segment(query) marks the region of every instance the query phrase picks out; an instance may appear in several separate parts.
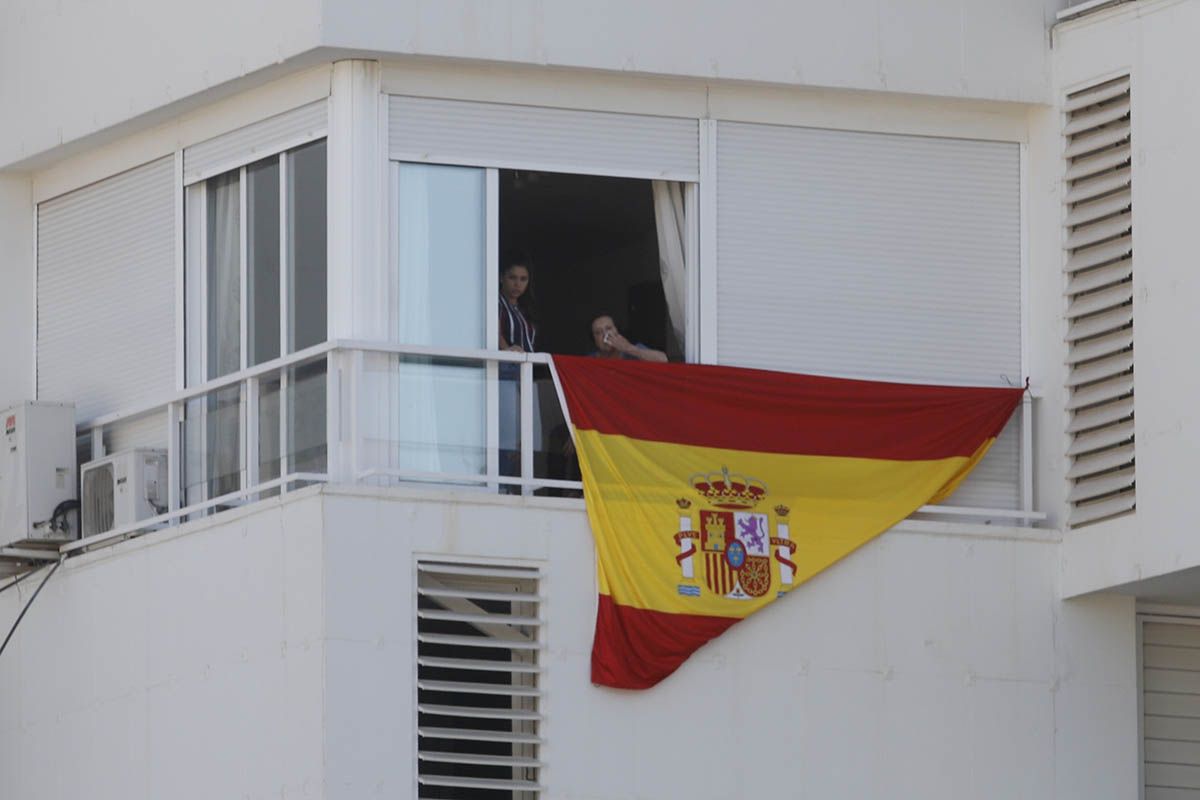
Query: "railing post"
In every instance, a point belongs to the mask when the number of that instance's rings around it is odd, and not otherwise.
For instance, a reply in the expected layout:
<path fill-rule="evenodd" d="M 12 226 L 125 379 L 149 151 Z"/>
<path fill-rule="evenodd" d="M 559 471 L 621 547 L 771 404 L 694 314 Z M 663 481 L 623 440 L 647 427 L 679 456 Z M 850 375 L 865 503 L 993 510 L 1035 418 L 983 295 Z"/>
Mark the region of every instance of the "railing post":
<path fill-rule="evenodd" d="M 1020 462 L 1021 509 L 1026 512 L 1034 511 L 1033 438 L 1033 415 L 1032 410 L 1033 398 L 1027 390 L 1022 398 L 1021 411 L 1021 451 Z M 1032 526 L 1032 519 L 1027 516 L 1023 521 L 1023 526 Z"/>
<path fill-rule="evenodd" d="M 172 515 L 180 509 L 180 492 L 183 478 L 181 469 L 182 455 L 182 425 L 181 404 L 174 402 L 167 404 L 167 488 L 168 510 Z M 169 524 L 173 527 L 180 523 L 177 517 L 172 517 Z"/>
<path fill-rule="evenodd" d="M 522 479 L 521 492 L 524 496 L 532 494 L 531 480 L 533 476 L 533 364 L 527 359 L 520 363 L 520 475 Z"/>
<path fill-rule="evenodd" d="M 485 366 L 485 396 L 486 416 L 485 421 L 486 437 L 486 451 L 485 455 L 487 484 L 489 491 L 498 492 L 499 455 L 499 371 L 497 362 L 493 359 L 488 359 Z"/>
<path fill-rule="evenodd" d="M 91 460 L 95 460 L 106 456 L 103 440 L 103 425 L 95 425 L 91 430 Z"/>

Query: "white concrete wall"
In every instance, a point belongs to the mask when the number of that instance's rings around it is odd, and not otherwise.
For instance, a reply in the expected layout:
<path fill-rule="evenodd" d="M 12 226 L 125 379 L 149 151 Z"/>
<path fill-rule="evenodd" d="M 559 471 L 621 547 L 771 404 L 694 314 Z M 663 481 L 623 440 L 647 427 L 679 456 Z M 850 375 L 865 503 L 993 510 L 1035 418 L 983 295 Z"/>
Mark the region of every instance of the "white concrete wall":
<path fill-rule="evenodd" d="M 320 498 L 312 493 L 282 505 L 272 500 L 217 524 L 201 523 L 180 534 L 166 532 L 68 561 L 48 582 L 0 660 L 0 797 L 13 800 L 88 798 L 102 800 L 321 797 L 324 651 Z M 33 578 L 0 595 L 0 635 L 5 635 L 36 584 Z"/>
<path fill-rule="evenodd" d="M 1200 276 L 1191 239 L 1200 202 L 1200 112 L 1186 77 L 1193 74 L 1199 59 L 1190 34 L 1200 26 L 1200 3 L 1159 1 L 1134 3 L 1057 29 L 1054 54 L 1057 92 L 1063 94 L 1126 71 L 1131 74 L 1135 264 L 1134 278 L 1135 382 L 1137 505 L 1136 514 L 1066 534 L 1063 553 L 1064 593 L 1072 594 L 1096 590 L 1200 565 L 1200 538 L 1195 536 L 1194 480 L 1200 460 L 1200 370 L 1189 355 L 1200 334 L 1195 298 L 1200 297 Z M 1054 265 L 1047 247 L 1046 264 Z"/>
<path fill-rule="evenodd" d="M 223 0 L 203 4 L 139 0 L 113 5 L 71 0 L 50 4 L 36 0 L 18 0 L 0 5 L 0 106 L 7 111 L 0 135 L 0 167 L 34 157 L 99 132 L 127 133 L 233 89 L 256 84 L 295 66 L 367 51 L 379 55 L 444 57 L 610 71 L 1041 103 L 1049 97 L 1048 23 L 1062 0 L 873 0 L 812 4 L 762 0 L 738 3 L 645 0 L 597 3 L 586 0 L 511 0 L 501 3 L 484 0 L 258 0 L 249 4 Z"/>
<path fill-rule="evenodd" d="M 737 797 L 790 791 L 794 796 L 920 798 L 1128 798 L 1137 785 L 1137 694 L 1133 600 L 1121 597 L 1058 601 L 1054 537 L 1010 529 L 907 522 L 711 643 L 657 688 L 638 693 L 597 688 L 588 679 L 596 596 L 592 541 L 579 502 L 373 490 L 325 489 L 141 540 L 67 562 L 38 599 L 0 663 L 0 796 L 25 799 L 270 797 L 357 798 L 412 796 L 415 764 L 414 562 L 424 555 L 538 564 L 544 571 L 544 761 L 548 796 L 567 798 Z M 0 594 L 0 628 L 6 630 L 33 586 Z M 712 741 L 737 742 L 737 766 L 708 756 Z"/>
<path fill-rule="evenodd" d="M 415 679 L 413 563 L 423 555 L 530 561 L 546 569 L 544 702 L 548 796 L 567 798 L 689 797 L 718 798 L 788 795 L 802 797 L 975 798 L 1129 798 L 1137 792 L 1137 709 L 1133 604 L 1127 597 L 1059 603 L 1054 539 L 1015 530 L 932 526 L 891 532 L 702 649 L 674 675 L 646 693 L 595 688 L 588 679 L 596 594 L 593 551 L 584 513 L 570 508 L 526 510 L 519 499 L 504 497 L 447 502 L 348 490 L 330 495 L 326 501 L 328 799 L 407 795 L 414 781 L 416 719 L 411 690 Z"/>
<path fill-rule="evenodd" d="M 34 217 L 30 176 L 22 174 L 0 174 L 0 344 L 0 410 L 34 397 L 34 358 L 36 313 L 35 290 L 36 273 L 34 259 Z"/>

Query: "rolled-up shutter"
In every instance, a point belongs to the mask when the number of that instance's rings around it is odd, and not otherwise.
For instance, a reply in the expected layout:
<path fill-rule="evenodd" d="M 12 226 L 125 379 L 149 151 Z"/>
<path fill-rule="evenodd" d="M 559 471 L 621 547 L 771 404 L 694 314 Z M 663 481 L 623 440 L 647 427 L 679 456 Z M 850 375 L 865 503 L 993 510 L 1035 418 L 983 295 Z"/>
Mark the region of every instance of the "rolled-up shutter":
<path fill-rule="evenodd" d="M 1142 622 L 1142 711 L 1144 800 L 1200 800 L 1200 625 L 1147 621 Z"/>
<path fill-rule="evenodd" d="M 319 100 L 197 144 L 186 149 L 184 153 L 184 182 L 188 184 L 249 163 L 326 135 L 328 101 Z"/>
<path fill-rule="evenodd" d="M 717 136 L 718 196 L 718 357 L 721 363 L 812 373 L 910 381 L 1001 385 L 1021 382 L 1021 261 L 1019 148 L 1014 144 L 721 122 Z M 951 499 L 954 504 L 1014 509 L 1019 497 L 1019 425 L 1014 421 L 973 476 Z"/>
<path fill-rule="evenodd" d="M 167 398 L 175 387 L 175 333 L 174 164 L 170 156 L 136 168 L 38 205 L 37 348 L 37 390 L 39 399 L 75 402 L 79 419 L 84 420 Z"/>
<path fill-rule="evenodd" d="M 398 96 L 389 97 L 389 152 L 397 160 L 565 171 L 695 181 L 699 173 L 699 127 L 696 119 L 586 111 Z"/>

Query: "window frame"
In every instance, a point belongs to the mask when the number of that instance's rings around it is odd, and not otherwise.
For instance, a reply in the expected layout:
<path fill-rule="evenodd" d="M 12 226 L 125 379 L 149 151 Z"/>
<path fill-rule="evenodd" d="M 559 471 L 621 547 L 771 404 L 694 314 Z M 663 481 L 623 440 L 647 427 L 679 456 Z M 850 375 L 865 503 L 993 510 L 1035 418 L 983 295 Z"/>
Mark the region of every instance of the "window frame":
<path fill-rule="evenodd" d="M 248 184 L 250 167 L 273 158 L 278 165 L 278 258 L 279 350 L 274 359 L 292 354 L 292 306 L 290 200 L 290 157 L 294 152 L 318 142 L 325 142 L 325 186 L 328 193 L 329 177 L 328 138 L 323 130 L 300 141 L 287 141 L 249 159 L 243 154 L 231 162 L 228 169 L 212 168 L 188 180 L 183 180 L 183 151 L 177 152 L 177 174 L 180 179 L 178 210 L 179 247 L 177 271 L 179 317 L 177 350 L 180 366 L 177 376 L 179 391 L 209 381 L 208 324 L 209 297 L 208 220 L 208 180 L 235 172 L 238 180 L 239 372 L 251 367 L 249 324 L 251 320 Z M 261 404 L 260 382 L 254 379 L 239 395 L 238 468 L 242 487 L 259 484 L 259 415 Z M 290 473 L 289 432 L 293 368 L 280 371 L 278 385 L 279 475 Z M 207 407 L 201 403 L 198 440 L 202 444 L 198 465 L 204 478 L 198 490 L 202 499 L 209 499 L 207 428 Z M 329 332 L 328 284 L 326 280 L 325 342 Z M 198 343 L 199 353 L 189 352 L 192 340 Z M 187 441 L 186 429 L 180 432 L 181 442 Z M 325 220 L 327 235 L 329 227 L 328 206 Z M 325 255 L 328 276 L 328 248 Z M 188 292 L 194 283 L 196 292 Z"/>

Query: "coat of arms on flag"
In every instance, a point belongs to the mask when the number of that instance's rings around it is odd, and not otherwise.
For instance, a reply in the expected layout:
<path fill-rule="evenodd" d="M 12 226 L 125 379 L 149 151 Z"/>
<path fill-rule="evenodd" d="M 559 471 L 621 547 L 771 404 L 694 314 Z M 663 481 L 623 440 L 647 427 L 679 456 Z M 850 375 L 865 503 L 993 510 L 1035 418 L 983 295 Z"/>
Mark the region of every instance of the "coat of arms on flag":
<path fill-rule="evenodd" d="M 679 527 L 673 538 L 681 549 L 675 558 L 681 571 L 680 596 L 700 597 L 703 593 L 692 589 L 697 584 L 696 561 L 702 559 L 703 585 L 714 595 L 735 600 L 747 600 L 767 596 L 774 584 L 780 592 L 792 584 L 795 568 L 792 558 L 797 546 L 789 537 L 788 506 L 778 505 L 774 508 L 774 526 L 771 513 L 757 510 L 767 500 L 767 486 L 757 479 L 730 473 L 726 466 L 719 472 L 693 475 L 689 482 L 703 506 L 693 515 L 692 501 L 685 497 L 677 499 Z"/>

